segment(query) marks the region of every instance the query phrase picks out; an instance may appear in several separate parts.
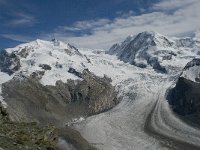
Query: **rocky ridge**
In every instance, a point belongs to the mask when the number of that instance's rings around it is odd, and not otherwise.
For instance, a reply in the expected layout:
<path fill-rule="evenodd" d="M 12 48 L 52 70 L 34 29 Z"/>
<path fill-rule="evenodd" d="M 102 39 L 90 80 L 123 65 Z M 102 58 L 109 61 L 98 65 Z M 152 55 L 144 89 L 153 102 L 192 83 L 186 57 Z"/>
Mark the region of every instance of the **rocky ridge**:
<path fill-rule="evenodd" d="M 168 96 L 169 102 L 169 103 L 172 107 L 173 110 L 177 113 L 183 116 L 189 120 L 196 123 L 200 124 L 200 122 L 198 121 L 200 117 L 200 92 L 199 94 L 200 88 L 200 59 L 198 58 L 197 58 L 187 63 L 187 64 L 184 68 L 181 74 L 176 82 L 175 87 L 171 89 Z"/>

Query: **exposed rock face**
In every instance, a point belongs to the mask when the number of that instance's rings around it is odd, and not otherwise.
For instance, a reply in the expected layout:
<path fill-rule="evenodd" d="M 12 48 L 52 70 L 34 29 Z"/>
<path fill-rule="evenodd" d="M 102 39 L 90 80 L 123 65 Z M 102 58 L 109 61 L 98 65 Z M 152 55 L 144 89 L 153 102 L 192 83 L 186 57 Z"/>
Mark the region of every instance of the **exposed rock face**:
<path fill-rule="evenodd" d="M 70 73 L 75 74 L 73 75 L 77 76 L 81 78 L 81 73 L 76 71 L 75 69 L 70 67 L 68 71 Z"/>
<path fill-rule="evenodd" d="M 9 54 L 7 51 L 3 50 L 1 51 L 0 52 L 0 68 L 1 72 L 4 72 L 9 74 L 10 75 L 16 71 L 19 70 L 20 66 L 20 61 L 18 57 L 13 53 Z"/>
<path fill-rule="evenodd" d="M 56 86 L 44 86 L 40 83 L 37 75 L 26 78 L 15 78 L 6 83 L 2 84 L 2 91 L 4 99 L 8 105 L 8 110 L 10 117 L 14 120 L 18 120 L 37 121 L 41 123 L 47 123 L 51 122 L 57 125 L 60 123 L 64 123 L 75 117 L 86 116 L 102 112 L 115 106 L 118 102 L 116 95 L 114 91 L 114 87 L 110 84 L 111 80 L 108 77 L 100 78 L 96 76 L 87 70 L 85 70 L 81 73 L 79 75 L 83 80 L 70 80 L 66 83 L 59 81 L 56 82 Z"/>
<path fill-rule="evenodd" d="M 180 77 L 177 82 L 176 86 L 173 90 L 171 94 L 172 101 L 171 99 L 170 103 L 173 107 L 173 110 L 178 113 L 182 115 L 186 115 L 193 114 L 199 112 L 200 112 L 200 84 L 198 83 L 193 82 L 182 77 Z"/>
<path fill-rule="evenodd" d="M 41 64 L 38 66 L 45 70 L 51 70 L 51 66 L 50 66 L 46 64 Z"/>
<path fill-rule="evenodd" d="M 170 98 L 170 103 L 173 107 L 173 110 L 178 113 L 182 115 L 200 114 L 200 84 L 199 80 L 200 70 L 200 59 L 194 59 L 186 65 L 176 84 L 176 85 L 171 91 L 169 96 Z"/>
<path fill-rule="evenodd" d="M 74 93 L 71 98 L 73 101 L 77 101 L 84 102 L 88 103 L 88 108 L 89 108 L 87 113 L 90 115 L 102 112 L 109 109 L 113 107 L 119 102 L 116 97 L 116 93 L 114 91 L 114 87 L 109 83 L 111 83 L 111 79 L 105 76 L 102 78 L 98 77 L 91 73 L 86 68 L 81 75 L 81 79 L 82 77 L 83 81 L 79 81 L 74 87 L 74 85 L 69 88 L 70 93 Z"/>
<path fill-rule="evenodd" d="M 9 114 L 7 112 L 6 108 L 4 108 L 1 104 L 0 102 L 0 123 L 5 122 L 3 121 L 8 121 L 9 119 Z"/>
<path fill-rule="evenodd" d="M 25 46 L 27 47 L 22 48 L 21 51 L 18 51 L 17 54 L 18 55 L 23 58 L 25 58 L 29 55 L 30 51 L 34 51 L 35 50 L 31 47 Z"/>
<path fill-rule="evenodd" d="M 76 54 L 82 56 L 82 55 L 76 47 L 68 43 L 68 46 L 69 48 L 74 50 L 74 54 Z M 67 53 L 67 50 L 66 51 Z M 69 50 L 68 49 L 68 51 L 69 51 Z"/>

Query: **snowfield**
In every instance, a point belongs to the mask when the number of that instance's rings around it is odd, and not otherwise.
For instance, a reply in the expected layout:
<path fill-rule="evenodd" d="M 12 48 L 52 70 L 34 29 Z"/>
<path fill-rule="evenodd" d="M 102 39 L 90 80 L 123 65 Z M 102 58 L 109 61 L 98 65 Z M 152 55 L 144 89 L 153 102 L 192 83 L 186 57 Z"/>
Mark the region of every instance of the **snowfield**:
<path fill-rule="evenodd" d="M 170 76 L 156 72 L 151 68 L 144 69 L 133 66 L 127 63 L 126 64 L 114 57 L 103 53 L 98 55 L 95 54 L 90 51 L 82 50 L 81 52 L 86 54 L 91 60 L 93 65 L 98 65 L 98 67 L 91 66 L 90 70 L 99 74 L 100 75 L 105 74 L 112 78 L 113 82 L 123 99 L 121 103 L 111 110 L 107 112 L 94 116 L 88 118 L 80 124 L 76 125 L 75 127 L 82 135 L 85 138 L 96 147 L 101 150 L 119 150 L 123 149 L 130 150 L 163 149 L 180 149 L 180 145 L 171 143 L 169 141 L 175 139 L 179 141 L 190 143 L 200 146 L 200 134 L 199 130 L 189 126 L 175 116 L 173 112 L 169 109 L 169 106 L 165 98 L 165 91 L 174 83 L 173 77 L 178 75 Z M 146 121 L 148 116 L 151 111 L 153 111 L 150 122 L 147 123 L 160 135 L 161 135 L 167 138 L 163 140 L 159 139 L 145 132 L 144 131 Z M 186 65 L 186 62 L 181 65 Z"/>
<path fill-rule="evenodd" d="M 44 85 L 55 85 L 56 81 L 61 80 L 64 82 L 67 82 L 67 79 L 75 79 L 73 80 L 80 79 L 68 72 L 68 69 L 71 67 L 77 70 L 78 71 L 82 72 L 83 69 L 85 69 L 84 63 L 88 63 L 87 59 L 82 55 L 79 52 L 76 48 L 67 43 L 55 40 L 53 41 L 45 41 L 41 40 L 37 40 L 29 43 L 22 44 L 14 48 L 10 48 L 5 50 L 9 53 L 15 52 L 20 58 L 21 66 L 19 71 L 14 74 L 21 73 L 22 71 L 23 75 L 30 76 L 33 72 L 38 71 L 43 71 L 43 69 L 39 66 L 45 64 L 49 65 L 52 69 L 45 71 L 45 73 L 43 77 L 42 75 L 41 83 Z M 25 53 L 22 55 L 26 55 L 27 52 L 29 54 L 25 57 L 20 56 L 20 53 Z"/>
<path fill-rule="evenodd" d="M 200 44 L 196 41 L 174 39 L 176 40 L 169 40 L 165 37 L 159 34 L 151 33 L 143 33 L 147 39 L 137 38 L 141 41 L 146 40 L 142 47 L 138 48 L 138 53 L 131 52 L 132 56 L 128 57 L 123 56 L 121 60 L 118 58 L 124 51 L 126 46 L 138 36 L 130 36 L 122 43 L 112 47 L 111 53 L 117 55 L 111 55 L 102 50 L 77 49 L 69 44 L 55 40 L 51 41 L 46 41 L 38 40 L 28 43 L 20 45 L 14 48 L 6 49 L 9 54 L 14 53 L 20 57 L 21 68 L 10 76 L 6 73 L 0 72 L 0 85 L 5 82 L 21 74 L 28 76 L 37 71 L 44 71 L 44 67 L 46 68 L 45 72 L 39 81 L 44 85 L 55 85 L 56 81 L 61 80 L 65 82 L 69 79 L 81 79 L 67 71 L 71 68 L 81 71 L 87 68 L 96 75 L 102 77 L 105 75 L 112 79 L 112 84 L 116 87 L 117 95 L 123 99 L 117 106 L 107 112 L 86 118 L 75 119 L 70 123 L 65 124 L 71 125 L 80 132 L 83 137 L 92 145 L 101 150 L 129 150 L 184 149 L 200 149 L 200 130 L 187 124 L 178 118 L 171 110 L 165 97 L 166 92 L 176 81 L 185 65 L 195 57 L 199 57 L 198 50 Z M 151 62 L 152 59 L 167 69 L 167 73 L 160 73 L 154 69 L 154 62 Z M 198 76 L 199 78 L 199 71 L 192 74 L 186 73 L 182 75 L 194 80 Z M 133 57 L 135 62 L 145 64 L 145 68 L 135 66 L 130 64 Z M 0 100 L 6 108 L 6 104 L 1 96 Z M 145 49 L 145 53 L 141 52 Z M 125 62 L 121 61 L 125 58 Z M 138 45 L 133 43 L 133 46 Z M 154 43 L 152 44 L 152 38 Z"/>

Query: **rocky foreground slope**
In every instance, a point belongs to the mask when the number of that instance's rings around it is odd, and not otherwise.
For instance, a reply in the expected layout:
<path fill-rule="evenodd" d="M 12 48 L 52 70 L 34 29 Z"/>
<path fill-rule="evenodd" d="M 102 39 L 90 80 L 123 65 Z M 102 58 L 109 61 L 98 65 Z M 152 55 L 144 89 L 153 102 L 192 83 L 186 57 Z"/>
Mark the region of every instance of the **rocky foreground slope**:
<path fill-rule="evenodd" d="M 0 104 L 0 148 L 3 150 L 22 150 L 26 149 L 33 150 L 38 149 L 43 150 L 52 149 L 50 150 L 55 150 L 59 149 L 55 146 L 58 141 L 57 129 L 53 126 L 52 125 L 44 126 L 40 126 L 36 123 L 32 122 L 28 123 L 22 122 L 14 122 L 9 119 L 9 115 L 5 108 L 3 108 Z"/>

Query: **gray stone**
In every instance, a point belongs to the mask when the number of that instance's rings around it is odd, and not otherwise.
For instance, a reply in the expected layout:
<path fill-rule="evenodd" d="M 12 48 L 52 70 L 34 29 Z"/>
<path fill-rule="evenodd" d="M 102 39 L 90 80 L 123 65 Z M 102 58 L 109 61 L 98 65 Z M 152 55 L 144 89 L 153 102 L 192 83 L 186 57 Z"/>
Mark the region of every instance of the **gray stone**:
<path fill-rule="evenodd" d="M 18 56 L 13 53 L 9 54 L 6 50 L 2 50 L 1 52 L 0 50 L 0 68 L 1 72 L 4 72 L 9 74 L 10 75 L 19 70 L 21 66 L 20 65 L 20 61 L 18 57 Z"/>
<path fill-rule="evenodd" d="M 87 116 L 103 112 L 115 106 L 119 101 L 116 96 L 114 88 L 111 84 L 111 80 L 106 76 L 102 78 L 98 77 L 93 74 L 88 70 L 84 70 L 80 75 L 83 80 L 68 80 L 67 84 L 61 81 L 57 81 L 55 86 L 43 86 L 39 81 L 37 75 L 33 75 L 30 77 L 22 79 L 15 78 L 6 83 L 2 84 L 2 95 L 4 99 L 8 105 L 8 112 L 10 116 L 13 120 L 33 121 L 34 120 L 41 123 L 45 123 L 50 122 L 56 125 L 63 124 L 72 119 L 73 118 L 77 118 L 83 116 Z"/>

